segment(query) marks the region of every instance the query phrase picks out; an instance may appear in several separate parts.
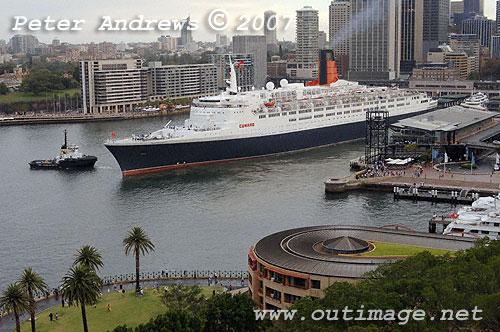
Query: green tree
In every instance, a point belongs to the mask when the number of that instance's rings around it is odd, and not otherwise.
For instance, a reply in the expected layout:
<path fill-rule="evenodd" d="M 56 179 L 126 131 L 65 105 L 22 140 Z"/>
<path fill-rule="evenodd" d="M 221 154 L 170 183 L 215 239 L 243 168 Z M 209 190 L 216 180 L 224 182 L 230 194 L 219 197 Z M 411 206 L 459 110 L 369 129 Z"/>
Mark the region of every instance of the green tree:
<path fill-rule="evenodd" d="M 184 286 L 181 284 L 173 284 L 167 288 L 169 289 L 162 295 L 161 299 L 168 309 L 179 309 L 188 310 L 192 312 L 197 312 L 201 309 L 205 302 L 205 298 L 201 292 L 201 288 L 197 286 Z"/>
<path fill-rule="evenodd" d="M 6 63 L 4 64 L 0 64 L 0 74 L 3 74 L 5 72 L 13 72 L 15 66 L 11 63 Z"/>
<path fill-rule="evenodd" d="M 204 316 L 205 324 L 202 332 L 252 332 L 261 331 L 266 325 L 266 321 L 256 320 L 254 310 L 256 303 L 246 294 L 237 294 L 233 296 L 228 293 L 223 293 L 211 297 L 207 302 Z"/>
<path fill-rule="evenodd" d="M 29 310 L 31 321 L 32 332 L 36 331 L 35 313 L 36 307 L 36 302 L 34 296 L 35 292 L 45 292 L 47 289 L 47 285 L 42 277 L 38 273 L 34 272 L 31 267 L 25 269 L 23 273 L 18 282 L 20 286 L 24 289 L 28 297 L 29 303 Z"/>
<path fill-rule="evenodd" d="M 474 71 L 470 73 L 468 77 L 469 80 L 478 80 L 480 79 L 480 75 L 479 72 Z"/>
<path fill-rule="evenodd" d="M 134 227 L 132 230 L 128 232 L 126 237 L 123 240 L 123 244 L 125 248 L 125 253 L 127 256 L 131 253 L 135 254 L 136 268 L 136 292 L 140 291 L 139 279 L 140 267 L 140 254 L 144 255 L 149 252 L 154 250 L 155 247 L 149 237 L 142 228 L 138 227 Z"/>
<path fill-rule="evenodd" d="M 27 296 L 22 287 L 18 284 L 12 284 L 8 286 L 7 290 L 5 290 L 0 298 L 0 307 L 8 311 L 12 311 L 14 314 L 16 326 L 16 331 L 21 332 L 19 316 L 27 310 L 29 306 L 29 301 Z"/>
<path fill-rule="evenodd" d="M 102 282 L 95 272 L 84 266 L 80 265 L 71 268 L 63 278 L 62 283 L 62 287 L 63 297 L 70 303 L 74 302 L 81 307 L 82 317 L 84 332 L 88 332 L 88 328 L 85 305 L 91 304 L 97 301 L 102 289 Z"/>
<path fill-rule="evenodd" d="M 148 323 L 140 325 L 134 329 L 126 326 L 119 326 L 112 331 L 115 332 L 166 332 L 202 332 L 203 323 L 199 313 L 194 313 L 184 310 L 171 310 L 164 314 L 158 316 L 154 319 L 151 319 Z"/>
<path fill-rule="evenodd" d="M 480 73 L 481 79 L 486 80 L 496 80 L 500 79 L 500 60 L 492 59 L 488 59 L 483 65 L 480 69 Z"/>
<path fill-rule="evenodd" d="M 73 265 L 82 265 L 87 267 L 91 270 L 96 271 L 103 266 L 102 256 L 96 248 L 92 246 L 87 245 L 80 248 L 82 249 L 77 250 L 77 254 L 74 255 L 75 259 Z"/>
<path fill-rule="evenodd" d="M 9 91 L 9 89 L 5 83 L 0 83 L 0 94 L 3 95 L 7 94 Z"/>
<path fill-rule="evenodd" d="M 417 152 L 420 151 L 420 147 L 419 149 L 418 145 L 414 144 L 409 144 L 405 145 L 405 150 L 413 152 Z"/>
<path fill-rule="evenodd" d="M 44 92 L 51 92 L 61 90 L 65 88 L 62 82 L 62 77 L 59 75 L 46 69 L 41 69 L 43 70 L 33 71 L 24 78 L 21 86 L 21 90 L 27 92 L 32 93 L 38 95 Z"/>

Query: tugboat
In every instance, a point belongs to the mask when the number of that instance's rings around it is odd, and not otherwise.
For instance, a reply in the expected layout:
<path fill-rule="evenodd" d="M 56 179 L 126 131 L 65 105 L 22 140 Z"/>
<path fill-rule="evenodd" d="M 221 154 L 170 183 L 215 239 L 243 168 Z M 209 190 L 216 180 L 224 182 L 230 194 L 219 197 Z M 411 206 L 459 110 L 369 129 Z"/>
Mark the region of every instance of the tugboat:
<path fill-rule="evenodd" d="M 91 168 L 94 167 L 98 157 L 84 155 L 78 151 L 78 146 L 74 145 L 68 145 L 67 136 L 67 132 L 68 131 L 64 130 L 64 143 L 61 147 L 59 155 L 53 159 L 49 160 L 34 160 L 29 163 L 31 169 L 51 169 L 55 168 L 60 169 Z"/>

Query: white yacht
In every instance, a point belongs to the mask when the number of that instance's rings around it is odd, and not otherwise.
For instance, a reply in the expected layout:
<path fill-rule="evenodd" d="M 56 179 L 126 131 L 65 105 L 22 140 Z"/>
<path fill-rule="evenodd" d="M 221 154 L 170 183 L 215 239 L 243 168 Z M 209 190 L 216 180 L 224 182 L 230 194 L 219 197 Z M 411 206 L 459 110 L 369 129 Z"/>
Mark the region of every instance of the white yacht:
<path fill-rule="evenodd" d="M 471 206 L 460 208 L 457 213 L 452 216 L 456 217 L 454 221 L 447 226 L 442 234 L 449 235 L 478 238 L 486 237 L 487 236 L 494 239 L 496 238 L 500 238 L 500 195 L 493 197 L 482 197 L 475 201 Z"/>
<path fill-rule="evenodd" d="M 477 109 L 483 110 L 487 110 L 486 103 L 487 103 L 489 99 L 488 98 L 484 93 L 479 92 L 473 94 L 462 103 L 461 106 Z"/>

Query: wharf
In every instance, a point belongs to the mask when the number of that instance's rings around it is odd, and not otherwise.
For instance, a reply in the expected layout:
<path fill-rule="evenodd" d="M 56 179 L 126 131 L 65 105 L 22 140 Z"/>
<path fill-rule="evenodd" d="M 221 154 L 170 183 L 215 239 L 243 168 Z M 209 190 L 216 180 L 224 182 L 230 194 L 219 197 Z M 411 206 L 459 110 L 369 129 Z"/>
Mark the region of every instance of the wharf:
<path fill-rule="evenodd" d="M 445 216 L 433 216 L 429 221 L 429 233 L 436 233 L 437 229 L 437 225 L 443 225 L 443 231 L 449 224 L 455 220 L 454 218 Z"/>
<path fill-rule="evenodd" d="M 421 175 L 415 177 L 413 168 L 398 171 L 399 175 L 384 176 L 356 179 L 354 175 L 338 179 L 332 179 L 325 181 L 325 191 L 328 193 L 343 193 L 355 190 L 371 190 L 393 192 L 395 199 L 401 199 L 424 200 L 438 202 L 450 202 L 458 204 L 470 204 L 476 199 L 481 196 L 497 195 L 500 191 L 500 173 L 482 174 L 450 173 L 439 172 L 431 167 L 425 167 Z"/>
<path fill-rule="evenodd" d="M 146 118 L 159 117 L 169 115 L 185 113 L 189 112 L 189 108 L 167 112 L 134 112 L 126 113 L 104 114 L 79 114 L 75 115 L 57 114 L 26 116 L 0 117 L 0 126 L 26 125 L 43 124 L 52 124 L 75 123 L 109 121 L 129 120 Z"/>

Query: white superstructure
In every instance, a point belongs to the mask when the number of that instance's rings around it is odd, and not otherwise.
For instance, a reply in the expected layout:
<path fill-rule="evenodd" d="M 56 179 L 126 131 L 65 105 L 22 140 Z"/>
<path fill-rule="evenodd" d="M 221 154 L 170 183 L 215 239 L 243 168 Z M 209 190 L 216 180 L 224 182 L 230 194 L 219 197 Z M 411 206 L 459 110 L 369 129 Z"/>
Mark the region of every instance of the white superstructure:
<path fill-rule="evenodd" d="M 145 144 L 174 143 L 256 137 L 282 134 L 342 125 L 365 121 L 367 110 L 388 110 L 390 117 L 409 115 L 433 109 L 438 103 L 423 93 L 395 88 L 369 87 L 346 81 L 340 80 L 327 86 L 306 86 L 297 83 L 289 84 L 286 80 L 282 80 L 279 88 L 274 88 L 274 83 L 267 83 L 266 89 L 243 92 L 238 91 L 233 63 L 231 65 L 231 78 L 228 82 L 229 87 L 218 96 L 203 97 L 193 101 L 189 118 L 185 122 L 184 126 L 167 126 L 148 135 L 112 142 L 107 144 Z"/>
<path fill-rule="evenodd" d="M 450 235 L 481 238 L 487 236 L 494 239 L 500 236 L 500 196 L 494 197 L 482 197 L 477 200 L 469 207 L 464 207 L 458 210 L 456 219 L 445 228 L 443 234 Z"/>
<path fill-rule="evenodd" d="M 465 99 L 465 101 L 460 105 L 466 107 L 473 108 L 481 110 L 486 110 L 486 104 L 489 100 L 487 96 L 480 92 L 478 93 L 472 94 L 469 98 Z"/>

